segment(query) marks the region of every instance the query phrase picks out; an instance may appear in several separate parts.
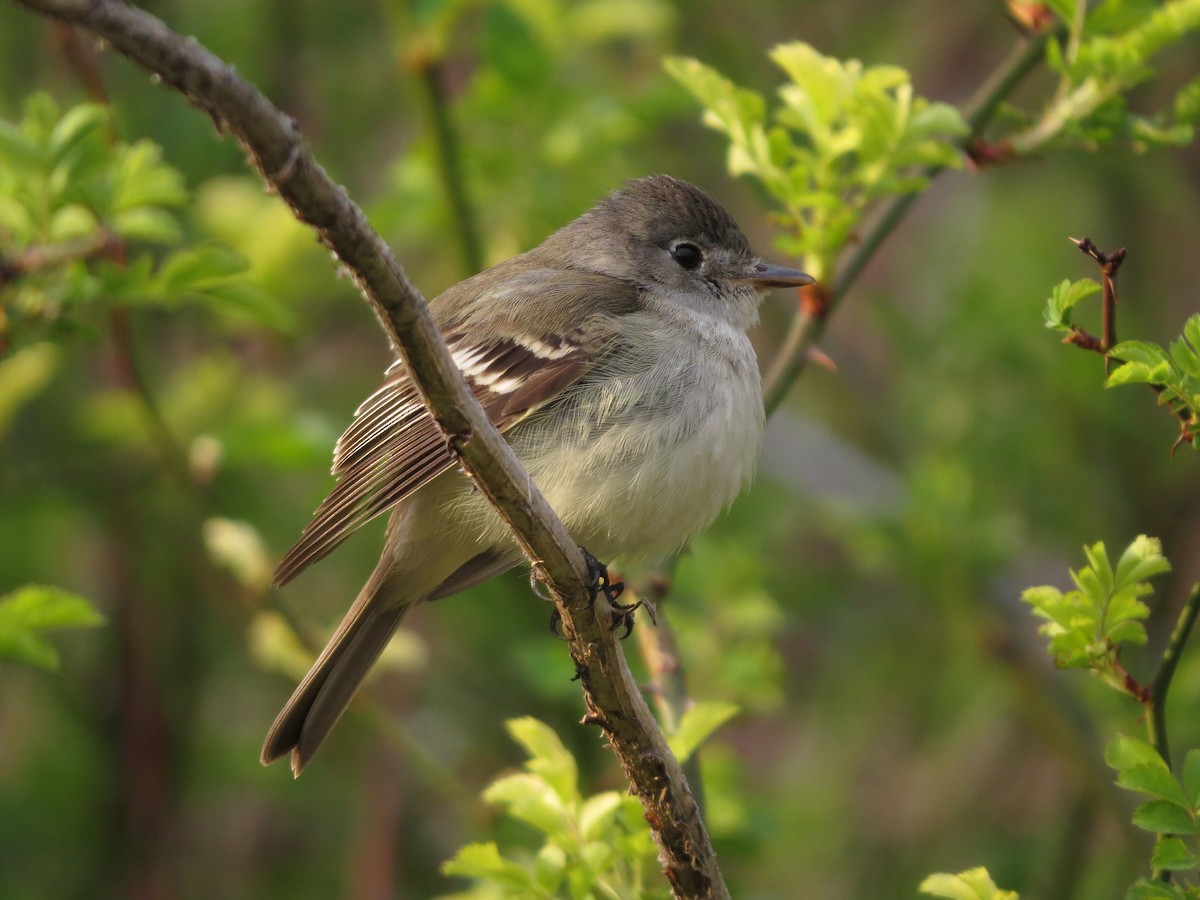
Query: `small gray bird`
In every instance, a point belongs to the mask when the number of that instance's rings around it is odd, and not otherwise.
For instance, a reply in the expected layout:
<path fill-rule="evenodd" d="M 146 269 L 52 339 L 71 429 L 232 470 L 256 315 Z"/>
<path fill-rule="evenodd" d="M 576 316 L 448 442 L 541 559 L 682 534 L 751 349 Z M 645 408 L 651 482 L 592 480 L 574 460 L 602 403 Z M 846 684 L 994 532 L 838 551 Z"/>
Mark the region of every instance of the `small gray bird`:
<path fill-rule="evenodd" d="M 663 175 L 634 180 L 535 248 L 458 284 L 431 301 L 430 309 L 464 377 L 576 541 L 599 559 L 630 564 L 667 555 L 709 525 L 751 479 L 765 423 L 759 369 L 746 330 L 756 323 L 760 298 L 769 289 L 812 284 L 811 276 L 758 261 L 740 229 L 722 206 L 692 185 Z M 336 484 L 275 572 L 274 585 L 283 586 L 369 520 L 391 509 L 382 558 L 320 656 L 279 714 L 267 735 L 261 757 L 265 765 L 290 751 L 293 774 L 299 774 L 337 721 L 408 610 L 419 602 L 447 597 L 516 566 L 523 557 L 499 517 L 456 466 L 455 457 L 398 360 L 388 371 L 383 385 L 363 403 L 333 451 Z"/>

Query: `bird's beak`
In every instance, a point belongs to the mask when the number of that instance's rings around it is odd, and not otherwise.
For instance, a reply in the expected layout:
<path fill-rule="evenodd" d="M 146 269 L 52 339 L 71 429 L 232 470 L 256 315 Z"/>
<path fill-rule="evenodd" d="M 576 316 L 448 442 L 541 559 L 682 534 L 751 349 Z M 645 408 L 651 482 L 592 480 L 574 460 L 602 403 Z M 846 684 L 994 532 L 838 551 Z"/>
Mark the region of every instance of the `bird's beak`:
<path fill-rule="evenodd" d="M 740 280 L 748 283 L 758 290 L 764 291 L 776 288 L 799 287 L 814 284 L 816 280 L 806 273 L 793 269 L 768 263 L 758 263 L 750 273 Z"/>

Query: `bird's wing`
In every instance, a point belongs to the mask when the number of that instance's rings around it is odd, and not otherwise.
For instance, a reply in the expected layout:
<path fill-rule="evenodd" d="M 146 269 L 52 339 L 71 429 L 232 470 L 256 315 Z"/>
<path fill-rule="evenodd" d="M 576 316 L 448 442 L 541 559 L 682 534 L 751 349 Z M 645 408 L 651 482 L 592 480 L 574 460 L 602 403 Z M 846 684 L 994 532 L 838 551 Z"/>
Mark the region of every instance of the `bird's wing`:
<path fill-rule="evenodd" d="M 395 505 L 456 464 L 454 454 L 441 430 L 429 414 L 400 360 L 390 366 L 383 384 L 358 407 L 354 420 L 334 447 L 333 473 L 338 482 L 320 505 L 296 544 L 285 554 L 274 575 L 273 584 L 281 587 L 312 563 L 324 557 L 358 528 Z M 581 343 L 582 330 L 546 335 L 511 333 L 474 343 L 463 330 L 444 334 L 453 357 L 490 419 L 504 432 L 546 404 L 590 370 L 596 359 Z"/>

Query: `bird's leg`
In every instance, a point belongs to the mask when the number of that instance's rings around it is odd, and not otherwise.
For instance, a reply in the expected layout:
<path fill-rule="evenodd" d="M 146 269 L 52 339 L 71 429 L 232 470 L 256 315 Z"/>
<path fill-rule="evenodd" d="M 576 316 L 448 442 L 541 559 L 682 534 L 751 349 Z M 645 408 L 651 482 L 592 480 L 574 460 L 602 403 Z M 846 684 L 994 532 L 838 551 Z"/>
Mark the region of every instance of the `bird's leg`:
<path fill-rule="evenodd" d="M 631 634 L 634 623 L 634 612 L 643 606 L 655 623 L 655 613 L 652 606 L 642 598 L 631 604 L 622 604 L 617 602 L 625 588 L 624 582 L 613 582 L 605 565 L 601 563 L 584 548 L 580 547 L 585 559 L 590 579 L 593 602 L 598 595 L 603 595 L 615 613 L 613 625 L 614 630 L 622 624 L 625 628 L 622 641 Z"/>
<path fill-rule="evenodd" d="M 606 566 L 581 546 L 588 572 L 592 602 L 602 594 L 614 613 L 613 630 L 624 624 L 625 630 L 622 640 L 628 637 L 634 625 L 634 612 L 640 608 L 645 608 L 652 622 L 656 624 L 655 609 L 644 597 L 631 604 L 622 604 L 617 601 L 625 589 L 624 582 L 613 582 Z M 530 572 L 531 590 L 541 599 L 553 603 L 553 598 L 546 593 L 545 588 L 538 577 L 536 569 Z M 562 631 L 562 617 L 556 607 L 551 614 L 549 627 L 552 634 L 561 639 L 566 639 Z"/>

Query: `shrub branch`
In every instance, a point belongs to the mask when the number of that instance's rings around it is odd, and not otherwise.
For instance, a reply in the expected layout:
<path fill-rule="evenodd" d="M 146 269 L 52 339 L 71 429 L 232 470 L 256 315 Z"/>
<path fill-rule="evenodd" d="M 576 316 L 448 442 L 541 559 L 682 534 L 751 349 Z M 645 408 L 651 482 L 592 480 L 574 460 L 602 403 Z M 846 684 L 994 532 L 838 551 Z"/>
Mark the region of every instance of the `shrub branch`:
<path fill-rule="evenodd" d="M 612 614 L 605 603 L 595 603 L 583 556 L 498 431 L 487 418 L 454 365 L 421 296 L 381 238 L 372 230 L 360 208 L 336 185 L 306 149 L 294 120 L 282 113 L 229 66 L 195 41 L 173 32 L 159 19 L 119 0 L 13 0 L 20 6 L 88 29 L 179 92 L 210 117 L 220 131 L 234 135 L 264 178 L 349 270 L 474 483 L 502 515 L 537 573 L 553 593 L 588 708 L 583 721 L 601 726 L 644 809 L 673 889 L 678 897 L 728 897 L 711 845 L 686 781 L 632 677 L 612 630 Z"/>

